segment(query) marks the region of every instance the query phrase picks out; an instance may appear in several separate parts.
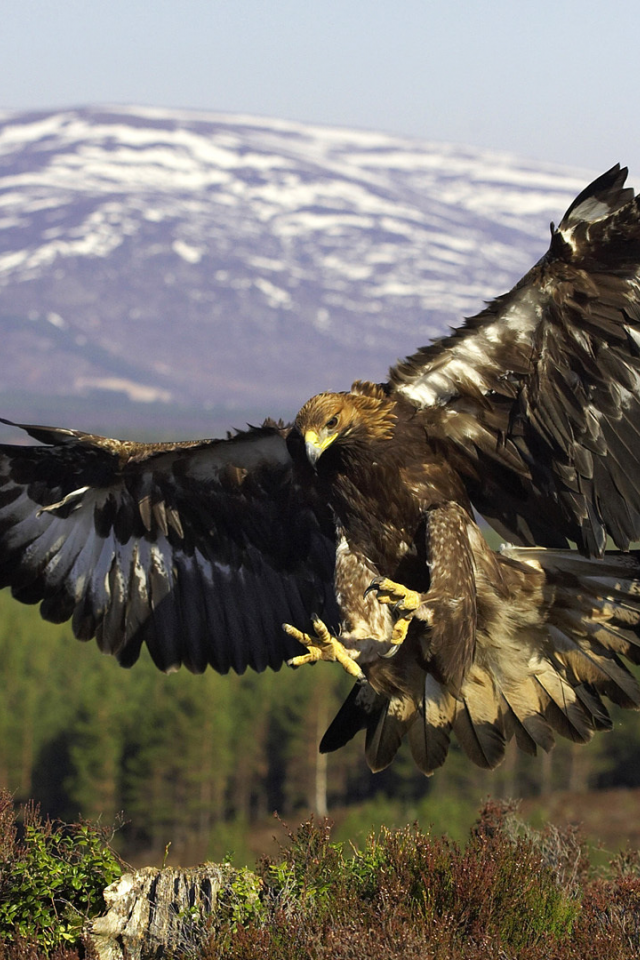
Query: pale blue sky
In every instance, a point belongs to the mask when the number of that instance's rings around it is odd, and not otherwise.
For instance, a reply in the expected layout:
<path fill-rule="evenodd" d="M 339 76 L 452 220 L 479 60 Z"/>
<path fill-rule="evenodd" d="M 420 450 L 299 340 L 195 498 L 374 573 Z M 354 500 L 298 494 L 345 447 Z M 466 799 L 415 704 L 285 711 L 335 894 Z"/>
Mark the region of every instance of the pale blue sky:
<path fill-rule="evenodd" d="M 0 40 L 0 106 L 13 110 L 111 102 L 219 110 L 389 131 L 434 140 L 445 140 L 512 151 L 520 155 L 601 170 L 618 160 L 629 164 L 640 185 L 640 4 L 635 0 L 612 0 L 608 4 L 588 0 L 445 0 L 112 0 L 23 0 L 3 6 Z"/>

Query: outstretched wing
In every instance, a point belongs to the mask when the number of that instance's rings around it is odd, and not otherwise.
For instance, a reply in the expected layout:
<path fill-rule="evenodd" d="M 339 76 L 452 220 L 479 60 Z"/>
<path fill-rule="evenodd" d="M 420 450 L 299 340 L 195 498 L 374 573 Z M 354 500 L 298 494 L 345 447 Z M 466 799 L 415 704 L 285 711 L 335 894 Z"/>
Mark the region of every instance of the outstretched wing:
<path fill-rule="evenodd" d="M 640 537 L 640 254 L 640 200 L 624 185 L 627 171 L 616 166 L 587 187 L 570 206 L 552 237 L 549 251 L 512 291 L 497 299 L 450 336 L 425 347 L 390 371 L 391 385 L 413 404 L 425 410 L 431 434 L 442 442 L 465 478 L 474 504 L 500 532 L 524 545 L 563 546 L 569 538 L 587 553 L 603 554 L 607 531 L 622 550 Z"/>
<path fill-rule="evenodd" d="M 302 650 L 282 629 L 283 620 L 305 627 L 314 611 L 335 622 L 332 528 L 307 490 L 294 479 L 284 428 L 267 425 L 225 439 L 173 444 L 128 443 L 55 428 L 23 427 L 41 446 L 0 446 L 0 587 L 10 586 L 16 599 L 29 603 L 41 602 L 42 616 L 57 623 L 71 618 L 74 634 L 85 641 L 95 636 L 102 650 L 115 655 L 124 666 L 134 664 L 145 642 L 157 666 L 168 671 L 183 664 L 198 673 L 209 664 L 218 671 L 275 668 Z"/>

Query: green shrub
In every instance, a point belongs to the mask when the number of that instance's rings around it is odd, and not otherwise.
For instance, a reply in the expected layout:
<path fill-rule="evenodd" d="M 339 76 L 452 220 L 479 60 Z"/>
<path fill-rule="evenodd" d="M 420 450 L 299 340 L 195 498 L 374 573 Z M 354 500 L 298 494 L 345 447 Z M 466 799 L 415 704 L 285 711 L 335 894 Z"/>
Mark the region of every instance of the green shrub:
<path fill-rule="evenodd" d="M 23 836 L 19 839 L 12 797 L 4 792 L 0 797 L 0 938 L 8 942 L 24 939 L 37 943 L 46 953 L 62 945 L 74 945 L 80 942 L 85 921 L 105 910 L 102 891 L 122 873 L 121 863 L 109 845 L 106 831 L 97 826 L 84 823 L 70 825 L 56 824 L 41 818 L 37 809 L 28 804 L 23 810 Z"/>

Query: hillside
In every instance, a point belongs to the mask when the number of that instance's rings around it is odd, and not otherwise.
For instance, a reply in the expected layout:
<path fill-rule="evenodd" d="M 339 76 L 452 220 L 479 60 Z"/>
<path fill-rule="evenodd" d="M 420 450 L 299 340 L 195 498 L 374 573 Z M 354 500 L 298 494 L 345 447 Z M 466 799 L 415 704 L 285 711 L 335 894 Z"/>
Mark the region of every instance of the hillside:
<path fill-rule="evenodd" d="M 348 386 L 354 377 L 383 378 L 389 364 L 480 307 L 483 300 L 509 287 L 545 250 L 550 219 L 557 219 L 590 174 L 469 148 L 415 141 L 380 133 L 323 127 L 253 117 L 140 108 L 88 108 L 0 115 L 0 328 L 3 346 L 0 403 L 6 414 L 23 418 L 77 412 L 75 426 L 104 425 L 106 407 L 113 405 L 113 421 L 184 426 L 198 410 L 202 422 L 242 424 L 244 416 L 289 415 L 314 391 Z"/>

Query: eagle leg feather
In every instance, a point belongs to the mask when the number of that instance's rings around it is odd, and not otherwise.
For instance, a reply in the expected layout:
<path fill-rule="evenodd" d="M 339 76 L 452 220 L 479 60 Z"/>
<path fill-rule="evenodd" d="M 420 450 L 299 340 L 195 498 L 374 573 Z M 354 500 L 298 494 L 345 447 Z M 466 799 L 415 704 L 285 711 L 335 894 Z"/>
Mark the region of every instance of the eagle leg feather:
<path fill-rule="evenodd" d="M 360 654 L 355 650 L 349 651 L 337 638 L 333 636 L 321 619 L 316 616 L 312 617 L 315 634 L 313 637 L 299 630 L 291 624 L 283 624 L 284 631 L 308 649 L 308 654 L 297 656 L 287 661 L 288 665 L 295 668 L 308 663 L 314 663 L 320 660 L 340 663 L 347 673 L 359 680 L 364 679 L 364 674 L 354 659 Z"/>
<path fill-rule="evenodd" d="M 387 656 L 393 655 L 396 651 L 397 647 L 403 643 L 407 635 L 409 625 L 417 610 L 425 605 L 425 595 L 410 589 L 385 577 L 378 577 L 373 580 L 364 593 L 365 598 L 370 592 L 375 591 L 379 602 L 383 604 L 392 606 L 393 612 L 399 616 L 395 622 L 390 640 L 394 647 Z M 433 617 L 433 611 L 426 606 L 423 617 L 421 612 L 421 618 L 431 625 Z"/>

